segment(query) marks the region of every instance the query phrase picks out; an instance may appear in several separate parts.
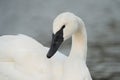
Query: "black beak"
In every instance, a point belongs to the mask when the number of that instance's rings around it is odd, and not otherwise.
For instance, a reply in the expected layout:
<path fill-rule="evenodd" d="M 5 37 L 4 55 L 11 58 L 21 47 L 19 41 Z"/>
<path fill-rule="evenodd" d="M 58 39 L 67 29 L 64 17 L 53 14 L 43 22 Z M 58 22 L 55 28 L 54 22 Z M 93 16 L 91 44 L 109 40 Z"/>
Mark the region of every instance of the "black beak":
<path fill-rule="evenodd" d="M 48 53 L 47 54 L 47 58 L 51 58 L 56 52 L 64 40 L 63 35 L 63 31 L 64 27 L 63 27 L 54 35 L 53 33 L 52 37 L 52 41 L 50 49 Z"/>

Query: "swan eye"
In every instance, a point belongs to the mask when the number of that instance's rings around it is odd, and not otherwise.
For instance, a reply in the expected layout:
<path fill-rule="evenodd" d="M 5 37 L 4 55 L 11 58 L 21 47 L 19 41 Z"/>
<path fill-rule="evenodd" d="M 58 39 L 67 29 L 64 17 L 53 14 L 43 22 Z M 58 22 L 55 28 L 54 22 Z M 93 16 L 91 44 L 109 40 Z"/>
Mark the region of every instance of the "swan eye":
<path fill-rule="evenodd" d="M 65 23 L 62 27 L 63 30 L 65 27 Z"/>

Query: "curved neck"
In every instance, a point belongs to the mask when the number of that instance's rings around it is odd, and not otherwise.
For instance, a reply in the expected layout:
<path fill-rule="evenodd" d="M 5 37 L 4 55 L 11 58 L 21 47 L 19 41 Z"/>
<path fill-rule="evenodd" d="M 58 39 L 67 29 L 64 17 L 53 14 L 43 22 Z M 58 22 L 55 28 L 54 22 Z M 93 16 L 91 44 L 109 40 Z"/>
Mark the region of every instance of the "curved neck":
<path fill-rule="evenodd" d="M 74 58 L 78 60 L 78 59 L 86 62 L 87 48 L 87 37 L 86 30 L 83 22 L 82 26 L 80 26 L 78 30 L 73 34 L 72 39 L 72 45 L 70 53 L 69 58 L 73 59 L 74 59 Z M 71 57 L 72 57 L 73 58 L 71 58 Z"/>

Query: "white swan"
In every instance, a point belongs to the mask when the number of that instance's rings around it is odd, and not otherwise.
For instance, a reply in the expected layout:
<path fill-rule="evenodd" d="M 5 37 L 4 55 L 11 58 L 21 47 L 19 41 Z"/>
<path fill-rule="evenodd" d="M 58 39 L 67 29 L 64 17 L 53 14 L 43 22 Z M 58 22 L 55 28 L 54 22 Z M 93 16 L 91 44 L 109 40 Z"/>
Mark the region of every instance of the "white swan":
<path fill-rule="evenodd" d="M 51 46 L 49 52 L 48 51 L 49 48 L 47 48 L 45 47 L 35 40 L 27 36 L 23 35 L 5 35 L 0 37 L 0 80 L 92 80 L 88 69 L 86 65 L 86 61 L 87 45 L 87 38 L 85 26 L 83 21 L 78 17 L 71 13 L 67 12 L 66 12 L 56 16 L 58 17 L 54 20 L 53 27 L 53 36 Z M 62 42 L 71 37 L 72 35 L 72 46 L 70 54 L 68 57 L 58 52 L 56 52 Z"/>

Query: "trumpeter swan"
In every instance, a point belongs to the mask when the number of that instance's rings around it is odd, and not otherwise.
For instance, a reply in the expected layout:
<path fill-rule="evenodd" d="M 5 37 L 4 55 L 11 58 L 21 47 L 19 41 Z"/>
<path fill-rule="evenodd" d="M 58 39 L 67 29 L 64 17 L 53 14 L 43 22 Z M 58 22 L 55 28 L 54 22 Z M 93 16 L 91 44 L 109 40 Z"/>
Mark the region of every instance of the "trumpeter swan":
<path fill-rule="evenodd" d="M 52 41 L 50 49 L 46 47 L 45 47 L 38 42 L 32 38 L 25 35 L 5 35 L 0 37 L 0 80 L 92 80 L 88 69 L 86 65 L 86 61 L 87 45 L 87 38 L 86 31 L 84 23 L 80 18 L 69 12 L 65 12 L 57 16 L 53 23 L 53 30 Z M 72 45 L 70 53 L 71 54 L 67 57 L 64 55 L 58 52 L 56 52 L 63 41 L 64 41 L 71 37 L 72 35 Z"/>

